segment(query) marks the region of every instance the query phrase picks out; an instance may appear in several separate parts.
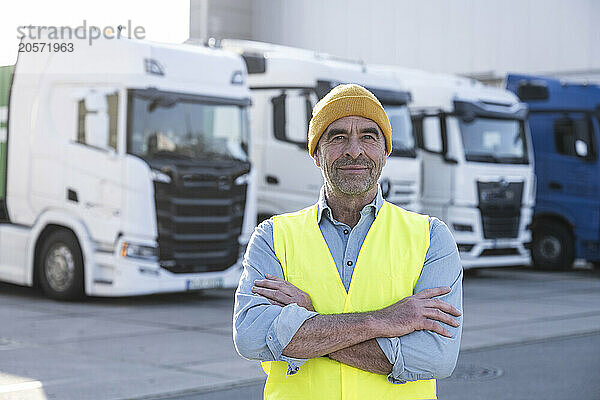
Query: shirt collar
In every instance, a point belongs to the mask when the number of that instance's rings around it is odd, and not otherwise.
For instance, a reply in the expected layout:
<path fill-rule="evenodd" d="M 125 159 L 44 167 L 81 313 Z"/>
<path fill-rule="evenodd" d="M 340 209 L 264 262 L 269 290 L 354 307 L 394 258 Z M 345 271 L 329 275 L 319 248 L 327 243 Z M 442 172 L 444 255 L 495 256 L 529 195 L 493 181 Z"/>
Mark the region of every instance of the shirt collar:
<path fill-rule="evenodd" d="M 361 215 L 364 215 L 373 211 L 375 218 L 383 204 L 383 197 L 381 187 L 378 183 L 377 186 L 377 194 L 374 200 L 370 204 L 365 205 L 361 211 Z M 320 223 L 323 212 L 325 212 L 327 217 L 333 221 L 333 218 L 330 207 L 328 206 L 325 195 L 325 187 L 324 184 L 321 188 L 318 203 L 317 218 L 317 222 Z"/>

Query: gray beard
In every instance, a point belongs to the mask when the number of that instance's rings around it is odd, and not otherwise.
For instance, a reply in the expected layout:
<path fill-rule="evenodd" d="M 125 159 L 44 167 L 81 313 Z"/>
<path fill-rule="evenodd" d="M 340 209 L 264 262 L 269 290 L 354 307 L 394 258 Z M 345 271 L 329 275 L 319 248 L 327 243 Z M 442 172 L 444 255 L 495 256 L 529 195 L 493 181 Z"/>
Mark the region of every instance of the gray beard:
<path fill-rule="evenodd" d="M 377 178 L 373 176 L 374 174 L 374 170 L 369 170 L 369 174 L 367 178 L 363 179 L 354 179 L 351 177 L 343 177 L 336 169 L 329 175 L 329 185 L 347 195 L 360 195 L 366 193 L 374 187 L 377 182 Z"/>

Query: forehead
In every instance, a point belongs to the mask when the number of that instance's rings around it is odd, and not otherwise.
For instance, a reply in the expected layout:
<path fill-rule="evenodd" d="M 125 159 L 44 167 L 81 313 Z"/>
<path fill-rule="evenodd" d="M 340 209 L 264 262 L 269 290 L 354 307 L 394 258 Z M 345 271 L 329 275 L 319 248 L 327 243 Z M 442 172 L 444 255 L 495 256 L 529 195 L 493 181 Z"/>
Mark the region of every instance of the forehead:
<path fill-rule="evenodd" d="M 347 116 L 338 119 L 333 122 L 327 127 L 326 131 L 334 128 L 339 129 L 350 130 L 354 124 L 359 130 L 365 128 L 375 127 L 378 131 L 380 130 L 376 122 L 370 119 L 360 116 Z"/>

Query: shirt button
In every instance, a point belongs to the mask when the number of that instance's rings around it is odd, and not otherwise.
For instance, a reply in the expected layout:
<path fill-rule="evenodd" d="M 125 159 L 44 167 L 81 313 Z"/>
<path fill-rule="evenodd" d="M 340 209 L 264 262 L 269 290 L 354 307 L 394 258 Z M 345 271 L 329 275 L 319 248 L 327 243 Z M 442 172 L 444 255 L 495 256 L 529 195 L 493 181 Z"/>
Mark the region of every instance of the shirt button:
<path fill-rule="evenodd" d="M 352 266 L 353 264 L 353 262 L 351 261 L 347 261 L 347 266 Z"/>
<path fill-rule="evenodd" d="M 344 229 L 343 233 L 344 231 L 344 234 L 348 234 L 349 233 L 348 229 Z"/>
<path fill-rule="evenodd" d="M 268 340 L 273 340 L 272 336 L 268 336 Z"/>

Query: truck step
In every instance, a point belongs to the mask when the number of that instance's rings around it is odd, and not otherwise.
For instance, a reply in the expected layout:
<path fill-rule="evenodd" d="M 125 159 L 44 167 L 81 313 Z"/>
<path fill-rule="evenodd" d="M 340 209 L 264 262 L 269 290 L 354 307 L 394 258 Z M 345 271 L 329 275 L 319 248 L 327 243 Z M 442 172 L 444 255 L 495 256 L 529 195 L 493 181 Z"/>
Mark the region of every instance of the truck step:
<path fill-rule="evenodd" d="M 9 222 L 8 213 L 7 214 L 6 204 L 4 199 L 0 199 L 0 222 Z"/>

